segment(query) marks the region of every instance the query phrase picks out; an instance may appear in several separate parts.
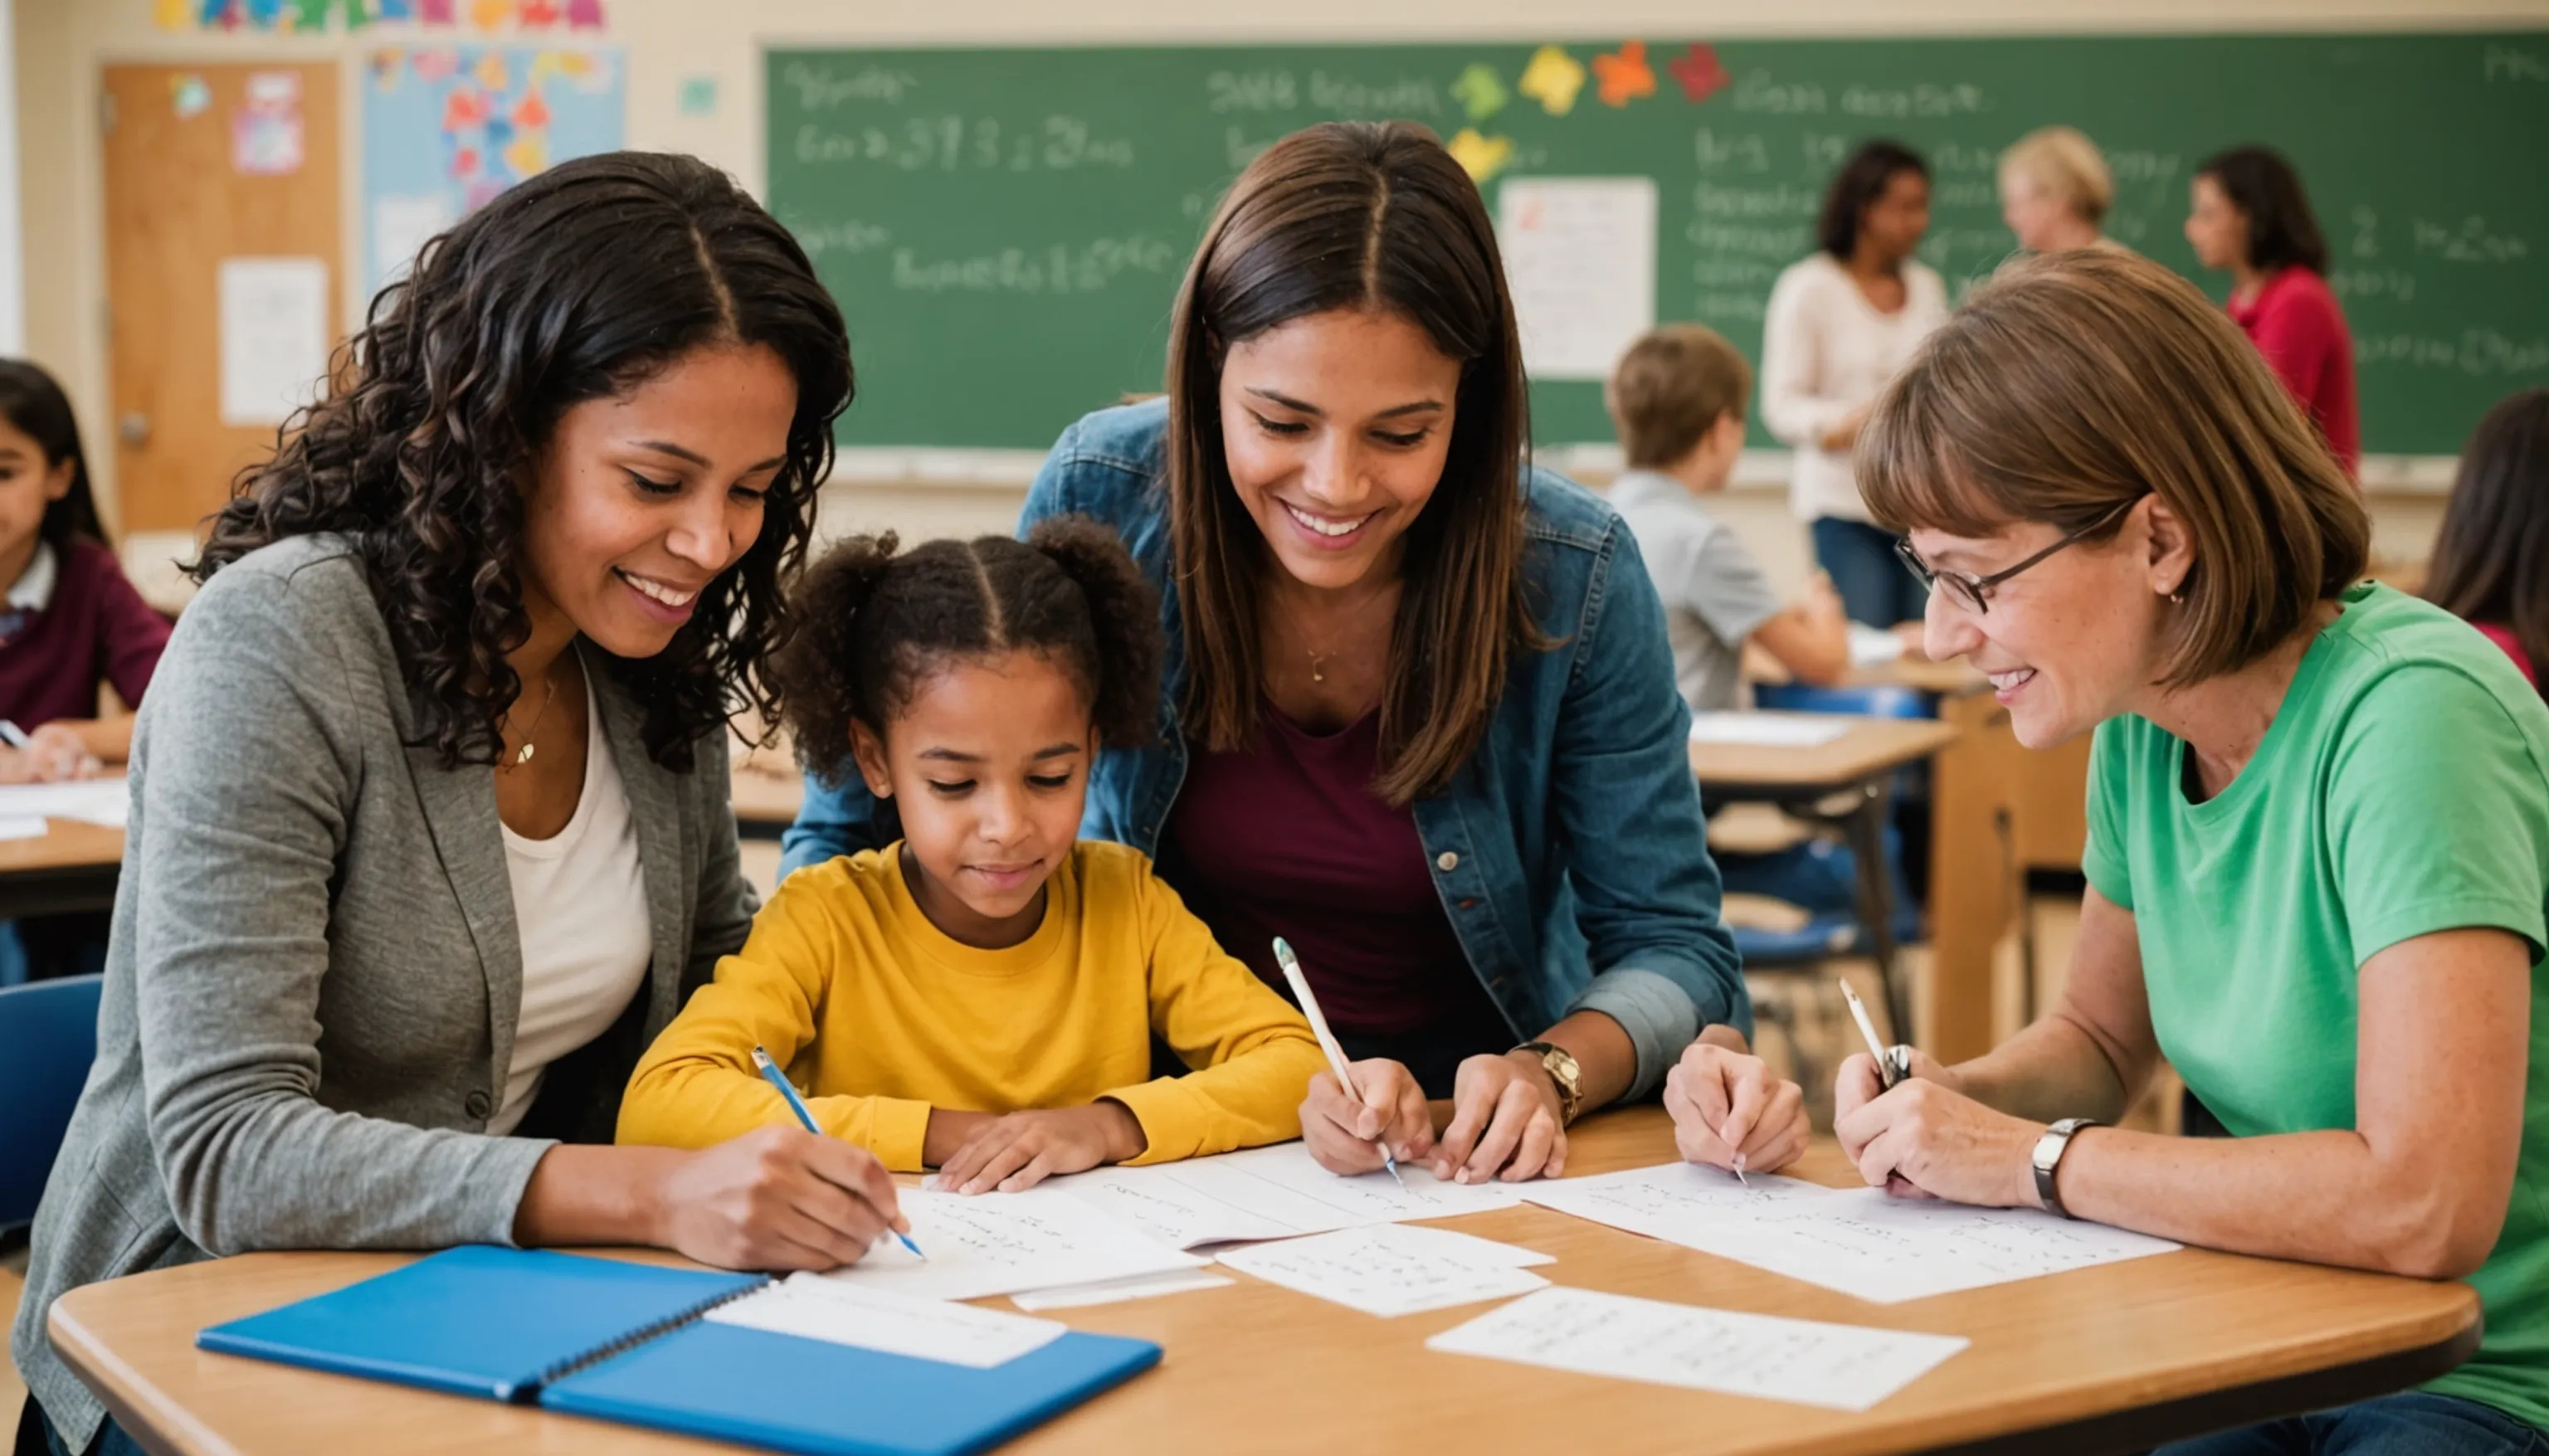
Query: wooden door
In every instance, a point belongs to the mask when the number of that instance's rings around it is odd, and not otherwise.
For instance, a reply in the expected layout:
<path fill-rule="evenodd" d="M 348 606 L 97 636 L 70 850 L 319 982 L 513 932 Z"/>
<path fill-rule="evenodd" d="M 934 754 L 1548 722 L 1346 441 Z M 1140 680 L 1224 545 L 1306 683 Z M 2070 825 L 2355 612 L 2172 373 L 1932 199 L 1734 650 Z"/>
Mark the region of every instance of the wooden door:
<path fill-rule="evenodd" d="M 324 260 L 327 335 L 331 349 L 342 334 L 338 96 L 333 62 L 282 64 L 113 65 L 103 68 L 103 106 L 112 423 L 122 531 L 192 531 L 227 500 L 235 472 L 273 447 L 275 425 L 223 422 L 222 275 L 225 258 Z M 300 136 L 296 163 L 284 113 L 297 108 Z"/>

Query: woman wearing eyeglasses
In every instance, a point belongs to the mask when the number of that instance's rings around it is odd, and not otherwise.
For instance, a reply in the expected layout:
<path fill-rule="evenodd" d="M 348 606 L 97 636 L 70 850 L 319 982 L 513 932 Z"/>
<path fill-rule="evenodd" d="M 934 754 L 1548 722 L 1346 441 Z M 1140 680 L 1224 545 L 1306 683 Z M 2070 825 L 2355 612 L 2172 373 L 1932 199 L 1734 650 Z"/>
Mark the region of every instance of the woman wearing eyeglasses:
<path fill-rule="evenodd" d="M 2169 270 L 2127 253 L 2074 252 L 2033 260 L 1986 288 L 1929 343 L 1878 405 L 1857 456 L 1869 502 L 1929 581 L 1928 649 L 1984 670 L 2023 743 L 2038 749 L 2095 729 L 2082 925 L 2061 1005 L 1994 1052 L 1949 1068 L 1913 1054 L 1912 1077 L 1887 1090 L 1864 1054 L 1839 1072 L 1836 1133 L 1869 1184 L 1977 1205 L 2035 1207 L 2217 1248 L 2471 1283 L 2485 1301 L 2485 1337 L 2471 1361 L 2420 1390 L 2188 1444 L 2191 1451 L 2539 1451 L 2549 1409 L 2549 980 L 2538 976 L 2549 875 L 2549 711 L 2502 652 L 2434 605 L 2361 581 L 2369 523 L 2331 450 L 2228 319 Z M 2164 1055 L 2232 1137 L 2174 1138 L 2105 1127 L 2133 1103 Z"/>

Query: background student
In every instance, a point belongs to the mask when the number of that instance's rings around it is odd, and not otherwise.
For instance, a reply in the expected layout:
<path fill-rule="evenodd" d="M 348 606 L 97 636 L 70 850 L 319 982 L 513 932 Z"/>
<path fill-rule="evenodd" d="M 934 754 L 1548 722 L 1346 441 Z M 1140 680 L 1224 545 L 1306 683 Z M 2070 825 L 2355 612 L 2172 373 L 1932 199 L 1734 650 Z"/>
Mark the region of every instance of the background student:
<path fill-rule="evenodd" d="M 94 503 L 82 445 L 69 401 L 48 374 L 29 361 L 0 359 L 0 715 L 31 735 L 27 748 L 0 745 L 0 783 L 85 777 L 128 757 L 133 722 L 169 637 L 170 623 L 142 599 L 119 567 Z M 101 683 L 111 685 L 128 710 L 109 719 L 99 717 Z"/>
<path fill-rule="evenodd" d="M 2042 252 L 2084 247 L 2123 247 L 2103 233 L 2103 222 L 2115 198 L 2111 171 L 2099 150 L 2085 135 L 2068 126 L 2049 126 L 2028 134 L 2004 152 L 1997 168 L 2004 223 L 2016 233 L 2021 250 Z"/>
<path fill-rule="evenodd" d="M 2423 589 L 2423 596 L 2473 624 L 2506 653 L 2536 688 L 2549 662 L 2549 388 L 2532 388 L 2505 398 L 2485 415 L 2466 444 Z"/>
<path fill-rule="evenodd" d="M 1830 576 L 1851 619 L 1883 629 L 1922 615 L 1920 594 L 1895 558 L 1893 537 L 1873 525 L 1852 474 L 1850 455 L 1871 404 L 1925 336 L 1948 317 L 1947 293 L 1938 274 L 1913 257 L 1929 226 L 1930 178 L 1922 157 L 1897 141 L 1865 141 L 1837 173 L 1825 196 L 1817 228 L 1819 251 L 1782 272 L 1767 302 L 1762 362 L 1762 416 L 1771 433 L 1794 448 L 1791 508 L 1811 524 L 1816 560 Z"/>
<path fill-rule="evenodd" d="M 1294 1138 L 1309 1079 L 1326 1061 L 1302 1015 L 1221 948 L 1137 850 L 1077 836 L 1097 752 L 1145 744 L 1155 734 L 1162 647 L 1158 600 L 1115 536 L 1082 517 L 1049 517 L 1019 540 L 932 541 L 901 555 L 892 534 L 835 547 L 799 592 L 802 632 L 777 662 L 793 737 L 810 770 L 836 779 L 855 774 L 897 820 L 899 842 L 794 873 L 637 1068 L 621 1109 L 619 1140 L 700 1147 L 795 1118 L 751 1060 L 754 1046 L 805 1073 L 806 1105 L 825 1133 L 871 1151 L 897 1172 L 939 1167 L 942 1186 L 966 1193 L 1011 1191 L 1105 1163 L 1153 1163 Z M 1185 1076 L 1151 1076 L 1154 1034 L 1192 1070 Z"/>
<path fill-rule="evenodd" d="M 1849 621 L 1828 577 L 1818 572 L 1798 601 L 1782 605 L 1748 547 L 1701 504 L 1702 498 L 1725 490 L 1743 447 L 1753 374 L 1741 353 L 1723 336 L 1700 324 L 1679 324 L 1652 330 L 1634 342 L 1614 368 L 1605 398 L 1629 467 L 1612 485 L 1607 497 L 1634 533 L 1662 600 L 1680 693 L 1695 713 L 1747 706 L 1742 660 L 1745 643 L 1756 642 L 1801 682 L 1826 685 L 1840 682 L 1850 666 Z"/>
<path fill-rule="evenodd" d="M 2325 281 L 2328 252 L 2298 174 L 2283 154 L 2262 145 L 2226 149 L 2204 162 L 2190 184 L 2191 209 L 2183 230 L 2201 265 L 2232 274 L 2227 310 L 2318 428 L 2350 477 L 2358 470 L 2361 452 L 2353 341 L 2340 306 Z"/>

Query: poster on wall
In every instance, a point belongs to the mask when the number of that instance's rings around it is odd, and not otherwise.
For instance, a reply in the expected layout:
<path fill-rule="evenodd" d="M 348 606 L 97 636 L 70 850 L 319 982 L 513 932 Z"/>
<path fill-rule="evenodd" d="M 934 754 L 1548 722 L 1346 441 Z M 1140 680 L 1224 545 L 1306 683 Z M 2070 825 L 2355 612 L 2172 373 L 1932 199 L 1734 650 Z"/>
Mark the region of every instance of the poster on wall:
<path fill-rule="evenodd" d="M 177 31 L 315 33 L 357 30 L 374 25 L 410 25 L 428 30 L 464 30 L 483 35 L 534 35 L 554 31 L 595 31 L 606 27 L 604 0 L 155 0 L 155 21 L 161 29 Z"/>
<path fill-rule="evenodd" d="M 510 186 L 557 162 L 623 146 L 624 99 L 621 61 L 616 50 L 550 48 L 526 46 L 385 46 L 370 55 L 363 104 L 363 185 L 367 282 L 373 291 L 406 272 L 422 244 Z"/>

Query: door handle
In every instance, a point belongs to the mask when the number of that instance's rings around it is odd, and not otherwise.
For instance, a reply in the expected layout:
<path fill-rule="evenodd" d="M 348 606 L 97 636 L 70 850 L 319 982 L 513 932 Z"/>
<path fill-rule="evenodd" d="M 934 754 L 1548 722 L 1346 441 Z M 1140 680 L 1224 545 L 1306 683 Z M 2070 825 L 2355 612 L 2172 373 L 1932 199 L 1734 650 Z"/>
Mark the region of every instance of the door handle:
<path fill-rule="evenodd" d="M 150 436 L 150 420 L 146 413 L 140 411 L 129 411 L 120 416 L 118 423 L 118 432 L 121 442 L 128 447 L 140 448 L 147 444 Z"/>

